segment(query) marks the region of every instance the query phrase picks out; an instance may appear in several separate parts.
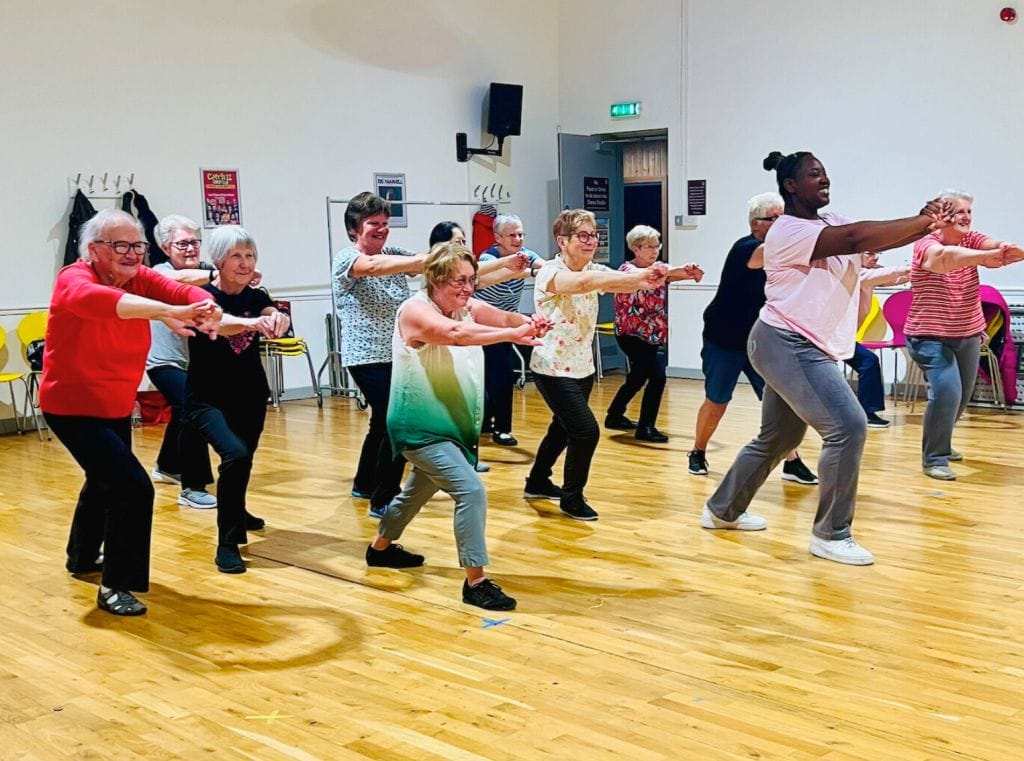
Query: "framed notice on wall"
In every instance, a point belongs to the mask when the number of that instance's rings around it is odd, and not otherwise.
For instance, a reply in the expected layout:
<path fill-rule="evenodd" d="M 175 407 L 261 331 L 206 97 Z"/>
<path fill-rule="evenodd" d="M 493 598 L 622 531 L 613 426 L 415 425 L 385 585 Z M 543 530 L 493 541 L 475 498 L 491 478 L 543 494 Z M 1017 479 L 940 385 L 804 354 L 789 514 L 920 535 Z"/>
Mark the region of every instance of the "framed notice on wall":
<path fill-rule="evenodd" d="M 391 203 L 391 212 L 388 224 L 393 227 L 408 227 L 406 208 L 402 201 L 406 200 L 406 175 L 402 173 L 374 173 L 374 180 L 375 193 Z"/>
<path fill-rule="evenodd" d="M 213 170 L 201 169 L 201 183 L 203 199 L 204 229 L 226 224 L 241 225 L 238 170 Z"/>
<path fill-rule="evenodd" d="M 609 219 L 606 217 L 596 217 L 596 232 L 598 236 L 598 245 L 592 261 L 599 263 L 608 263 L 610 259 L 609 234 Z"/>

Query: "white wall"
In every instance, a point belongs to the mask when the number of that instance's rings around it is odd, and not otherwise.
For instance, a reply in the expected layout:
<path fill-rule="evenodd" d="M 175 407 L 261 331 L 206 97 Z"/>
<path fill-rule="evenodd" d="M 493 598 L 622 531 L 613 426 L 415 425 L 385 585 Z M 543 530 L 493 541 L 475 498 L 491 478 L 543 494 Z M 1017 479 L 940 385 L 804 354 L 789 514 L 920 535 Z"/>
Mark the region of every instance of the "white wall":
<path fill-rule="evenodd" d="M 704 285 L 675 287 L 671 294 L 670 364 L 676 368 L 699 368 L 701 312 L 713 293 L 726 251 L 746 231 L 745 200 L 754 194 L 775 188 L 774 177 L 760 168 L 769 150 L 812 150 L 821 158 L 833 180 L 832 209 L 857 219 L 881 219 L 913 214 L 943 187 L 966 187 L 976 195 L 975 227 L 1000 238 L 1023 239 L 1014 189 L 1024 153 L 1018 130 L 1024 113 L 1024 91 L 1015 81 L 1024 67 L 1024 24 L 1006 25 L 997 18 L 1001 4 L 950 0 L 863 0 L 857 3 L 822 3 L 815 0 L 783 0 L 767 5 L 741 0 L 663 0 L 634 4 L 574 0 L 562 4 L 559 119 L 563 129 L 575 132 L 605 132 L 624 128 L 606 119 L 608 102 L 641 98 L 647 115 L 627 129 L 668 128 L 670 139 L 670 214 L 682 213 L 686 178 L 708 180 L 708 213 L 693 230 L 673 230 L 670 248 L 674 262 L 697 259 L 710 274 Z M 1024 264 L 983 274 L 983 280 L 1005 290 L 1011 300 L 1024 301 Z M 908 249 L 890 253 L 882 262 L 899 263 L 910 255 Z"/>
<path fill-rule="evenodd" d="M 533 230 L 548 227 L 547 186 L 556 176 L 557 14 L 546 0 L 525 0 L 512 4 L 490 0 L 407 0 L 388 6 L 337 0 L 302 0 L 148 3 L 125 0 L 42 0 L 34 3 L 4 3 L 0 15 L 5 41 L 0 50 L 1 133 L 4 139 L 0 203 L 6 222 L 0 252 L 7 276 L 0 280 L 0 323 L 10 330 L 25 311 L 47 306 L 53 277 L 62 260 L 69 203 L 67 177 L 78 172 L 131 174 L 159 216 L 176 211 L 200 219 L 199 168 L 239 169 L 243 223 L 258 240 L 265 283 L 277 296 L 293 299 L 297 326 L 311 341 L 318 364 L 324 355 L 323 318 L 329 308 L 325 196 L 345 197 L 370 188 L 373 171 L 404 171 L 412 200 L 466 200 L 470 192 L 470 168 L 455 161 L 455 132 L 468 132 L 470 145 L 480 145 L 481 101 L 490 80 L 524 84 L 523 135 L 506 140 L 505 176 L 512 178 L 514 209 Z M 434 222 L 447 218 L 469 222 L 469 208 L 410 207 L 410 229 L 393 232 L 394 243 L 421 249 Z M 309 386 L 309 380 L 299 363 L 288 362 L 287 386 Z"/>

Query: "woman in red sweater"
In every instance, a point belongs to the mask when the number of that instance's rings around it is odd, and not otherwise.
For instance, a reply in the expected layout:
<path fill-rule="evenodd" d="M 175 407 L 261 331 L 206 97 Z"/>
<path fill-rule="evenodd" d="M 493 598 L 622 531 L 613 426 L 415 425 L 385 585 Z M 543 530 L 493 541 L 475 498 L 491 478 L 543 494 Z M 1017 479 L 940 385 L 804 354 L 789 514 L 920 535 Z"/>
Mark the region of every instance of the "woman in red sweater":
<path fill-rule="evenodd" d="M 67 569 L 73 573 L 104 572 L 97 600 L 100 608 L 116 615 L 140 615 L 147 610 L 131 593 L 148 591 L 150 543 L 154 490 L 146 471 L 132 452 L 130 417 L 144 369 L 150 341 L 149 320 L 159 320 L 176 333 L 191 336 L 193 329 L 215 337 L 222 313 L 204 290 L 172 281 L 141 265 L 148 248 L 141 225 L 128 213 L 104 209 L 81 228 L 79 250 L 80 260 L 62 269 L 55 282 L 45 340 L 44 369 L 38 397 L 47 423 L 85 472 L 86 479 L 78 499 L 67 548 Z"/>

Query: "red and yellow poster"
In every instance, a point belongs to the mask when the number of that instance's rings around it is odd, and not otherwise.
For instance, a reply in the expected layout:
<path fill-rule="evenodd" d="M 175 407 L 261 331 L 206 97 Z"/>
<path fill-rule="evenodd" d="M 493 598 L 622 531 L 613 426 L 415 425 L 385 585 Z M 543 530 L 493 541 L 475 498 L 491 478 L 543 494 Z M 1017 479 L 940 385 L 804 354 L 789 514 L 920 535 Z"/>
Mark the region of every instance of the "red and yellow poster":
<path fill-rule="evenodd" d="M 204 228 L 211 228 L 220 225 L 241 225 L 238 174 L 238 170 L 211 170 L 201 169 L 201 176 L 204 210 Z"/>

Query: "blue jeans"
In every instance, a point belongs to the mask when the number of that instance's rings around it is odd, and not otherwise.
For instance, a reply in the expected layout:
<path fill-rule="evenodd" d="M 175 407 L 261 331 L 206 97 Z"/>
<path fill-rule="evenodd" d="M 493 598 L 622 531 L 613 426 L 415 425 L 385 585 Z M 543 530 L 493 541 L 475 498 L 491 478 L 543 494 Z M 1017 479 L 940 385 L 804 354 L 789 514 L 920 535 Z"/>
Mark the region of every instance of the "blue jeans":
<path fill-rule="evenodd" d="M 857 343 L 853 357 L 848 359 L 844 362 L 855 371 L 858 377 L 858 384 L 857 397 L 862 407 L 866 413 L 875 413 L 885 409 L 883 384 L 879 359 L 872 351 Z"/>
<path fill-rule="evenodd" d="M 172 410 L 171 419 L 166 428 L 161 447 L 156 460 L 158 469 L 166 473 L 180 475 L 182 488 L 205 491 L 208 485 L 214 481 L 208 447 L 203 438 L 194 429 L 184 425 L 185 407 L 185 390 L 187 371 L 174 366 L 157 366 L 146 371 L 154 386 L 162 393 Z"/>
<path fill-rule="evenodd" d="M 459 562 L 462 567 L 484 567 L 488 562 L 485 534 L 487 503 L 486 490 L 474 468 L 467 460 L 463 451 L 454 442 L 442 441 L 416 449 L 403 450 L 402 455 L 414 466 L 404 488 L 388 506 L 379 526 L 379 535 L 393 541 L 400 538 L 405 528 L 430 498 L 440 489 L 455 499 L 454 529 Z"/>
<path fill-rule="evenodd" d="M 757 437 L 744 447 L 707 504 L 712 513 L 728 521 L 736 520 L 747 508 L 760 487 L 780 461 L 802 441 L 809 424 L 822 436 L 823 444 L 819 465 L 819 501 L 812 531 L 820 539 L 835 540 L 851 536 L 861 458 L 866 438 L 866 415 L 833 359 L 800 334 L 771 327 L 758 319 L 748 339 L 748 354 L 754 368 L 767 382 L 763 399 L 761 429 Z"/>
<path fill-rule="evenodd" d="M 922 467 L 947 466 L 951 447 L 952 432 L 955 424 L 964 411 L 972 395 L 978 371 L 981 345 L 980 336 L 960 338 L 914 337 L 907 336 L 907 349 L 914 362 L 921 367 L 928 385 L 928 401 L 923 418 Z"/>

